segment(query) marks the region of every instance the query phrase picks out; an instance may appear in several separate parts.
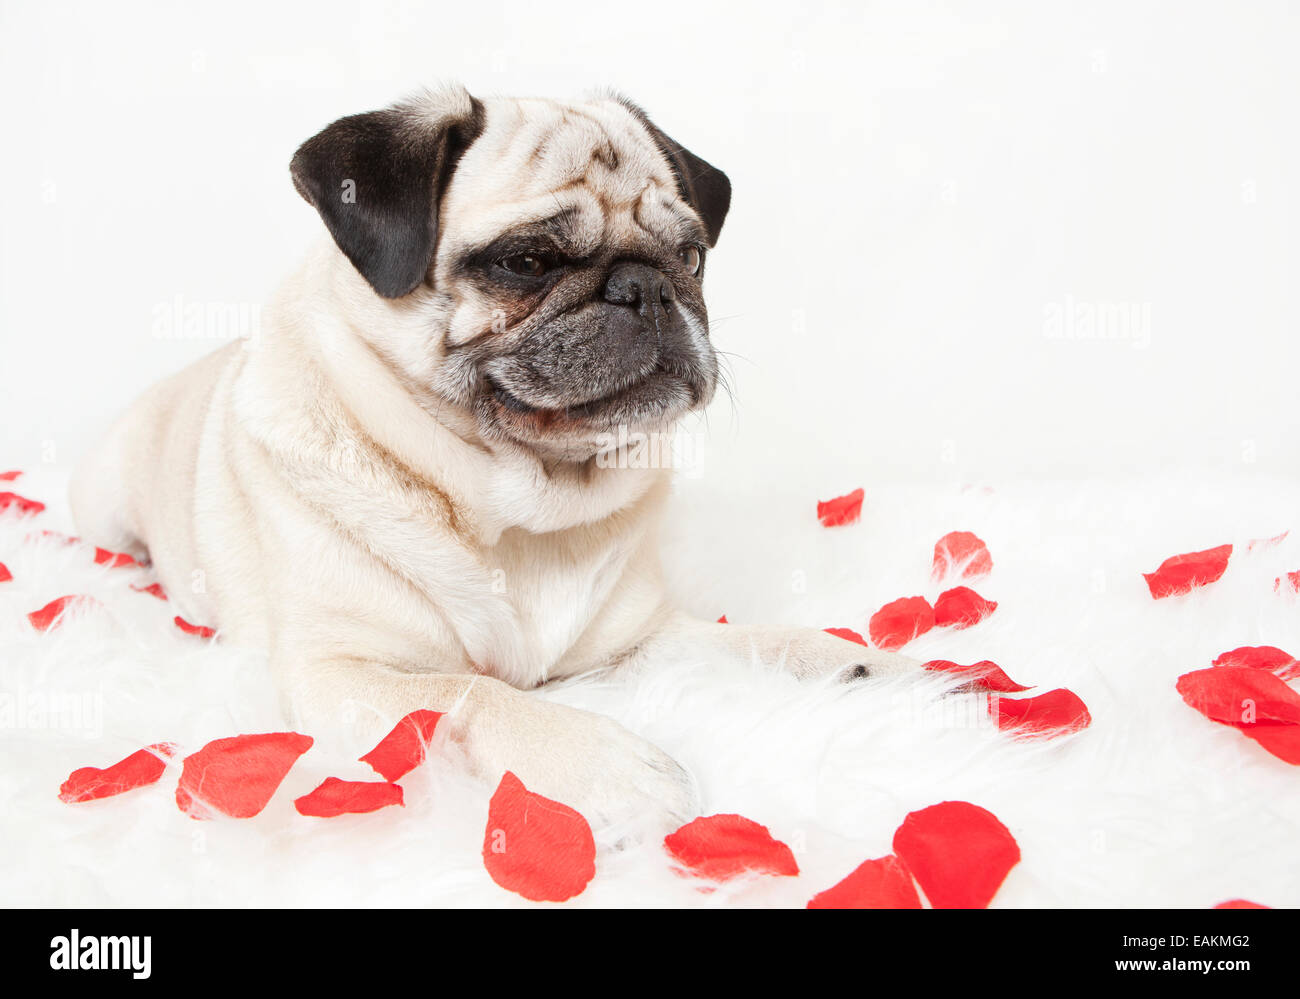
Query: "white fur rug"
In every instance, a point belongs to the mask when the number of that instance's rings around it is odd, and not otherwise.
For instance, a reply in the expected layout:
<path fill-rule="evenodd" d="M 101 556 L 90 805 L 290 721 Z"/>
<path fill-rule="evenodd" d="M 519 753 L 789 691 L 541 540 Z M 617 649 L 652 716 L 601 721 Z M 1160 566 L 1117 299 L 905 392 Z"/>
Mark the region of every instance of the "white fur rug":
<path fill-rule="evenodd" d="M 1023 855 L 994 901 L 994 906 L 1208 906 L 1237 896 L 1274 906 L 1300 906 L 1300 771 L 1182 704 L 1174 680 L 1237 645 L 1271 644 L 1300 653 L 1300 602 L 1273 590 L 1274 577 L 1300 568 L 1300 530 L 1274 546 L 1247 552 L 1244 543 L 1300 527 L 1300 484 L 1275 481 L 1155 481 L 909 488 L 884 486 L 854 467 L 774 485 L 770 466 L 750 474 L 711 473 L 681 481 L 665 547 L 680 603 L 702 617 L 865 628 L 869 613 L 895 597 L 939 592 L 929 579 L 932 543 L 951 529 L 973 530 L 988 543 L 996 566 L 975 588 L 1000 605 L 992 617 L 967 631 L 933 631 L 906 649 L 920 659 L 994 660 L 1022 683 L 1073 689 L 1089 704 L 1094 724 L 1076 737 L 1019 743 L 976 720 L 969 695 L 933 700 L 946 686 L 937 675 L 851 687 L 803 685 L 739 662 L 664 662 L 650 675 L 578 682 L 544 696 L 606 712 L 657 743 L 697 775 L 707 812 L 738 812 L 764 824 L 794 849 L 802 874 L 730 883 L 711 893 L 674 874 L 658 841 L 612 847 L 623 831 L 598 831 L 597 877 L 569 906 L 801 906 L 866 859 L 889 854 L 892 833 L 908 811 L 948 799 L 967 799 L 994 812 L 1017 838 Z M 101 801 L 69 806 L 56 799 L 60 783 L 74 768 L 109 764 L 150 743 L 169 739 L 190 752 L 212 738 L 285 727 L 258 657 L 187 636 L 172 626 L 173 607 L 130 588 L 150 581 L 145 571 L 94 566 L 88 549 L 27 537 L 42 529 L 70 532 L 61 474 L 32 468 L 10 488 L 50 505 L 34 520 L 0 515 L 0 556 L 15 578 L 0 585 L 0 693 L 8 703 L 0 738 L 0 878 L 6 905 L 213 906 L 530 905 L 493 884 L 480 859 L 490 788 L 465 780 L 445 745 L 404 779 L 407 807 L 333 819 L 305 819 L 291 803 L 327 776 L 373 778 L 355 758 L 370 747 L 319 743 L 298 763 L 266 810 L 254 819 L 195 822 L 175 808 L 173 771 L 153 786 Z M 1223 579 L 1190 595 L 1153 601 L 1140 575 L 1171 555 L 1231 541 L 1238 545 Z M 94 594 L 105 607 L 43 635 L 30 627 L 25 614 L 68 592 Z M 868 490 L 861 523 L 832 530 L 817 525 L 814 504 L 860 485 Z"/>

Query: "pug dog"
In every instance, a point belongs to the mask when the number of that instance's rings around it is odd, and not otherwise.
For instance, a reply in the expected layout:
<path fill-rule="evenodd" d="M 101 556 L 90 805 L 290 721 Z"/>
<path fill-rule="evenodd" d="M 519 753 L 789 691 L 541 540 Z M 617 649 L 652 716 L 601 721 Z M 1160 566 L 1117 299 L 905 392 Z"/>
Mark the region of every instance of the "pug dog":
<path fill-rule="evenodd" d="M 663 433 L 713 398 L 719 375 L 702 292 L 703 277 L 730 206 L 728 176 L 666 136 L 637 105 L 613 94 L 571 104 L 539 99 L 477 99 L 456 87 L 335 121 L 300 146 L 289 165 L 294 186 L 329 231 L 266 309 L 258 337 L 229 344 L 144 393 L 75 474 L 70 494 L 78 531 L 88 540 L 148 560 L 184 616 L 216 626 L 222 639 L 266 651 L 293 724 L 310 733 L 345 725 L 381 734 L 413 709 L 434 709 L 473 773 L 493 782 L 510 769 L 530 788 L 605 824 L 644 816 L 670 826 L 698 814 L 697 792 L 687 771 L 664 752 L 613 720 L 529 694 L 547 681 L 674 656 L 740 656 L 781 665 L 799 677 L 862 676 L 911 668 L 911 661 L 813 630 L 694 621 L 672 606 L 656 553 L 656 527 L 668 499 L 670 468 L 620 459 L 633 435 Z"/>

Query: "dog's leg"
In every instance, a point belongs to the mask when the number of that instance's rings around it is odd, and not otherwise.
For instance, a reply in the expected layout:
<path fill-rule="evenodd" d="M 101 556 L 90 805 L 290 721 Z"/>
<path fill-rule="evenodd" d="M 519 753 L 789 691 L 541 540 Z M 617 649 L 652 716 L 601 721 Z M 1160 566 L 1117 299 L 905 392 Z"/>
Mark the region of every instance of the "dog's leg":
<path fill-rule="evenodd" d="M 863 646 L 816 629 L 783 626 L 743 625 L 701 621 L 675 612 L 642 648 L 644 656 L 652 656 L 658 652 L 697 655 L 708 650 L 784 668 L 800 679 L 813 679 L 835 674 L 846 681 L 907 673 L 919 668 L 919 662 L 906 656 Z"/>
<path fill-rule="evenodd" d="M 406 671 L 361 660 L 340 660 L 299 667 L 283 674 L 296 723 L 307 733 L 348 724 L 378 738 L 404 715 L 421 708 L 445 713 L 438 727 L 463 749 L 473 774 L 494 784 L 509 769 L 534 791 L 575 808 L 594 824 L 645 823 L 659 831 L 676 828 L 699 813 L 694 779 L 664 752 L 607 717 L 541 699 L 485 676 Z"/>

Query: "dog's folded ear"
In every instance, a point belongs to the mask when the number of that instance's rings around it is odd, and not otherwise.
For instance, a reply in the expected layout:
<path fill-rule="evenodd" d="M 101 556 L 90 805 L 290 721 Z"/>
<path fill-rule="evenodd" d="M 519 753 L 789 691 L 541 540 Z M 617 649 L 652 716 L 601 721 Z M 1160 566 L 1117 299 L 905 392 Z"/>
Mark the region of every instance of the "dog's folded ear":
<path fill-rule="evenodd" d="M 731 184 L 726 174 L 686 149 L 659 129 L 639 106 L 625 98 L 619 97 L 619 101 L 642 123 L 673 169 L 681 196 L 699 215 L 705 226 L 710 247 L 715 245 L 729 209 L 731 197 Z"/>
<path fill-rule="evenodd" d="M 407 295 L 424 280 L 436 252 L 438 201 L 462 153 L 483 129 L 483 105 L 460 88 L 420 97 L 387 109 L 342 118 L 299 146 L 289 168 L 297 191 L 318 211 L 339 248 L 378 294 L 391 299 Z"/>

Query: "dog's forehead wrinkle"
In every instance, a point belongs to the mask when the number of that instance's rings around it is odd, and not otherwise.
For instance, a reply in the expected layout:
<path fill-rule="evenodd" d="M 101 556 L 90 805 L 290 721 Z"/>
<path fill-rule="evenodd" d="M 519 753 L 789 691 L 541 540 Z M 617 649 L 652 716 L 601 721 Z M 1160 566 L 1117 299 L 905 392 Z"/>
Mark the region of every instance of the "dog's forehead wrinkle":
<path fill-rule="evenodd" d="M 487 125 L 480 139 L 471 146 L 452 181 L 442 207 L 449 230 L 460 234 L 458 249 L 488 245 L 514 228 L 563 214 L 564 228 L 551 231 L 560 251 L 581 258 L 612 245 L 650 238 L 667 249 L 698 238 L 701 223 L 681 197 L 670 164 L 640 122 L 620 102 L 604 100 L 572 105 L 543 99 L 491 99 L 488 103 Z"/>
<path fill-rule="evenodd" d="M 533 98 L 490 102 L 487 128 L 477 144 L 498 163 L 512 167 L 498 173 L 516 183 L 521 175 L 529 177 L 535 189 L 556 189 L 588 180 L 610 197 L 626 201 L 639 194 L 648 182 L 673 187 L 672 169 L 641 125 L 617 102 L 601 101 L 570 105 Z"/>
<path fill-rule="evenodd" d="M 474 238 L 447 245 L 446 252 L 452 258 L 482 251 L 497 244 L 517 243 L 521 249 L 546 249 L 548 241 L 561 251 L 576 258 L 612 258 L 627 255 L 656 258 L 675 249 L 682 243 L 698 237 L 698 223 L 678 212 L 676 208 L 666 209 L 656 201 L 637 200 L 624 207 L 601 206 L 586 198 L 575 198 L 571 195 L 563 201 L 549 196 L 512 209 L 507 219 L 485 227 Z"/>

